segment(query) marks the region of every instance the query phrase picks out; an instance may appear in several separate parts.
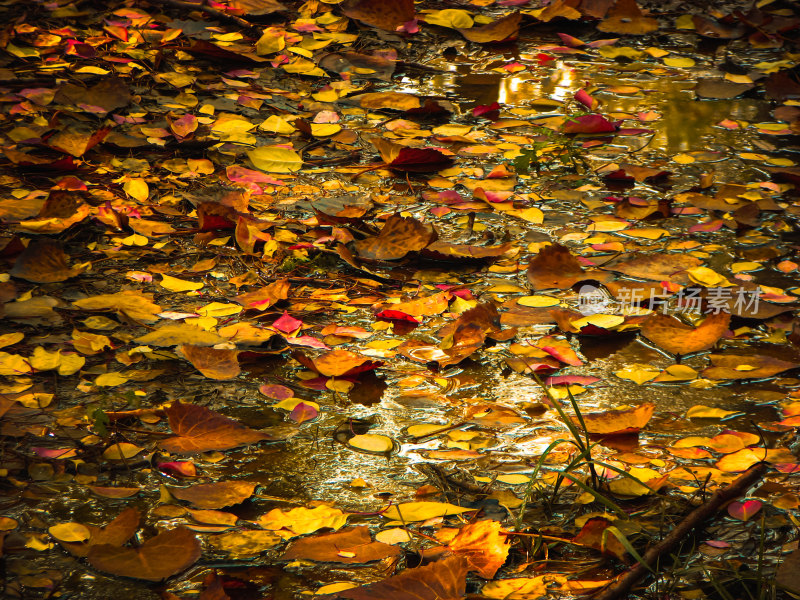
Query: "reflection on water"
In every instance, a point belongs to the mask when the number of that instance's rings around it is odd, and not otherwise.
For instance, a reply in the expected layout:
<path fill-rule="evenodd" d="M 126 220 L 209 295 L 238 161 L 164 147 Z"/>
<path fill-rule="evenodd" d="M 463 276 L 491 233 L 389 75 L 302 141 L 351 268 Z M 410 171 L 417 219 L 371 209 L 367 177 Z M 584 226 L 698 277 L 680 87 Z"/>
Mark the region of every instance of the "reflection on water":
<path fill-rule="evenodd" d="M 559 109 L 555 107 L 536 106 L 536 102 L 546 99 L 561 102 L 571 99 L 580 88 L 601 88 L 592 94 L 602 103 L 599 110 L 604 113 L 628 113 L 634 117 L 624 122 L 623 127 L 639 127 L 654 130 L 654 139 L 648 144 L 649 149 L 673 153 L 710 149 L 721 150 L 741 144 L 741 132 L 723 130 L 715 125 L 724 119 L 740 120 L 752 122 L 770 120 L 768 103 L 757 99 L 743 98 L 728 100 L 697 100 L 693 92 L 694 82 L 678 76 L 656 77 L 643 73 L 622 73 L 618 75 L 611 70 L 592 65 L 571 66 L 560 61 L 546 70 L 544 77 L 528 71 L 511 74 L 492 72 L 471 72 L 469 68 L 461 64 L 456 72 L 439 73 L 417 84 L 428 94 L 454 96 L 464 101 L 467 108 L 497 102 L 508 109 L 519 108 L 537 108 L 543 113 Z M 613 86 L 634 86 L 640 88 L 640 92 L 623 95 L 602 90 Z M 636 119 L 636 113 L 654 111 L 661 115 L 657 120 L 641 122 Z M 640 146 L 648 138 L 641 138 L 641 143 L 633 143 L 634 148 Z"/>

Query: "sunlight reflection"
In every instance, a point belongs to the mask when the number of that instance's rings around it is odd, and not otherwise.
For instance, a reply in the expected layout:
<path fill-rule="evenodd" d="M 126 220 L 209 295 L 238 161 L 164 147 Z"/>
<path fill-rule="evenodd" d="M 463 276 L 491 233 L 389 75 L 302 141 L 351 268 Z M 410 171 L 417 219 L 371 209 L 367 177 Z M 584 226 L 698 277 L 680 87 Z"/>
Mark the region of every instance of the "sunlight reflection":
<path fill-rule="evenodd" d="M 555 88 L 550 97 L 559 101 L 564 101 L 570 94 L 575 82 L 576 76 L 576 70 L 570 67 L 565 67 L 562 61 L 556 62 L 556 69 L 551 76 L 551 80 L 555 83 Z"/>

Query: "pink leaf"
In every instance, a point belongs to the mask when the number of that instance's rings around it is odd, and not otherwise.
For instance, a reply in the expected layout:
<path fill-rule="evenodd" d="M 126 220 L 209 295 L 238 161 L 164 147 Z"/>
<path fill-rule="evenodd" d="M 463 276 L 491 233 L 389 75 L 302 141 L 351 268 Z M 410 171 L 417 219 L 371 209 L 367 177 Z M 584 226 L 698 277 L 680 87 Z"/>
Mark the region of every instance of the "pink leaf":
<path fill-rule="evenodd" d="M 291 420 L 299 424 L 315 419 L 318 415 L 318 411 L 312 406 L 301 402 L 294 407 L 289 416 Z"/>
<path fill-rule="evenodd" d="M 730 516 L 739 520 L 746 521 L 759 512 L 762 507 L 762 502 L 755 500 L 746 500 L 744 501 L 736 501 L 729 504 L 727 510 Z"/>
<path fill-rule="evenodd" d="M 287 311 L 284 311 L 283 315 L 272 324 L 272 327 L 277 330 L 288 334 L 296 331 L 303 325 L 302 321 L 290 316 Z"/>

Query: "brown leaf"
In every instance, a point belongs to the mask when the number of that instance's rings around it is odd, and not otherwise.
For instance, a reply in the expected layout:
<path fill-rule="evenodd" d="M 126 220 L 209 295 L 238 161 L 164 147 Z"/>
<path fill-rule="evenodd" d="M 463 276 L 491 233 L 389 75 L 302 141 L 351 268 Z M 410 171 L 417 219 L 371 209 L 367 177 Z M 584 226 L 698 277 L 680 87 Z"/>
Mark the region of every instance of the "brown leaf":
<path fill-rule="evenodd" d="M 468 563 L 463 556 L 451 556 L 444 559 L 419 568 L 407 569 L 396 575 L 379 582 L 360 587 L 336 592 L 340 597 L 355 600 L 461 600 L 465 594 Z"/>
<path fill-rule="evenodd" d="M 377 368 L 384 363 L 380 361 L 372 361 L 367 357 L 342 349 L 337 349 L 322 354 L 313 360 L 300 352 L 295 352 L 292 356 L 308 368 L 326 377 L 343 377 L 354 376 L 360 373 Z"/>
<path fill-rule="evenodd" d="M 88 562 L 98 570 L 116 575 L 152 581 L 160 581 L 184 570 L 197 561 L 201 554 L 201 543 L 187 528 L 180 527 L 172 530 L 165 531 L 150 539 L 137 548 L 121 547 L 105 544 L 97 545 L 90 548 L 88 555 Z"/>
<path fill-rule="evenodd" d="M 580 545 L 598 550 L 605 554 L 609 554 L 624 562 L 627 562 L 626 551 L 624 547 L 617 537 L 609 533 L 604 534 L 605 530 L 613 524 L 606 519 L 601 517 L 593 517 L 586 521 L 578 534 L 573 538 L 573 542 Z"/>
<path fill-rule="evenodd" d="M 400 549 L 395 546 L 371 540 L 368 526 L 346 528 L 336 532 L 317 535 L 300 539 L 291 543 L 281 557 L 282 560 L 298 559 L 325 562 L 354 563 L 364 563 L 400 555 Z"/>
<path fill-rule="evenodd" d="M 500 317 L 495 305 L 488 302 L 477 305 L 461 314 L 455 323 L 440 330 L 437 334 L 444 338 L 440 346 L 448 358 L 437 361 L 441 367 L 460 362 L 482 347 L 489 333 L 500 331 Z"/>
<path fill-rule="evenodd" d="M 347 97 L 348 103 L 354 103 L 365 109 L 384 109 L 388 108 L 403 111 L 420 108 L 421 104 L 419 97 L 411 94 L 398 92 L 371 92 L 354 96 Z"/>
<path fill-rule="evenodd" d="M 36 283 L 50 283 L 64 281 L 81 273 L 83 269 L 77 268 L 70 268 L 67 264 L 67 257 L 60 243 L 46 238 L 32 240 L 27 248 L 18 256 L 10 272 L 12 276 Z"/>
<path fill-rule="evenodd" d="M 642 335 L 662 349 L 676 355 L 684 355 L 709 349 L 717 342 L 728 329 L 730 323 L 731 315 L 725 312 L 720 312 L 716 314 L 709 314 L 700 325 L 696 328 L 686 324 L 674 317 L 662 314 L 655 313 L 647 317 L 642 325 L 641 331 Z"/>
<path fill-rule="evenodd" d="M 288 279 L 282 279 L 271 283 L 263 288 L 242 294 L 232 298 L 247 309 L 259 310 L 264 311 L 279 301 L 287 298 L 290 285 Z"/>
<path fill-rule="evenodd" d="M 477 246 L 469 244 L 454 244 L 449 242 L 439 241 L 434 241 L 422 250 L 421 254 L 427 258 L 431 258 L 436 260 L 457 262 L 478 261 L 487 261 L 498 258 L 513 248 L 511 243 L 506 243 L 495 246 Z"/>
<path fill-rule="evenodd" d="M 253 494 L 256 484 L 248 481 L 225 481 L 213 483 L 193 485 L 185 488 L 169 487 L 170 492 L 176 499 L 187 501 L 196 507 L 202 509 L 217 509 L 241 503 Z"/>
<path fill-rule="evenodd" d="M 360 258 L 372 260 L 398 260 L 404 257 L 410 252 L 422 250 L 438 236 L 431 226 L 411 217 L 402 217 L 396 214 L 389 217 L 378 235 L 354 242 L 353 246 Z"/>
<path fill-rule="evenodd" d="M 200 327 L 182 322 L 178 323 L 170 322 L 135 339 L 137 343 L 162 347 L 186 344 L 210 346 L 217 344 L 226 342 L 227 340 L 213 332 L 202 329 Z"/>
<path fill-rule="evenodd" d="M 477 572 L 479 576 L 488 579 L 492 579 L 499 568 L 503 565 L 507 558 L 510 546 L 509 537 L 502 532 L 502 526 L 498 521 L 490 520 L 483 520 L 470 523 L 461 528 L 453 540 L 446 547 L 455 554 L 466 558 L 469 564 L 469 570 Z"/>
<path fill-rule="evenodd" d="M 137 321 L 148 323 L 159 320 L 158 313 L 162 311 L 161 307 L 153 302 L 153 296 L 133 290 L 124 290 L 114 294 L 104 294 L 83 299 L 73 302 L 73 307 L 84 310 L 105 311 L 115 311 Z"/>
<path fill-rule="evenodd" d="M 522 17 L 521 13 L 515 11 L 495 21 L 479 27 L 465 28 L 456 28 L 468 41 L 479 43 L 491 43 L 514 39 L 518 36 L 520 23 Z"/>
<path fill-rule="evenodd" d="M 285 6 L 277 0 L 229 0 L 227 3 L 231 8 L 241 12 L 243 14 L 251 16 L 258 16 L 286 10 Z"/>
<path fill-rule="evenodd" d="M 702 265 L 702 261 L 695 257 L 685 254 L 652 254 L 648 255 L 625 256 L 612 264 L 604 264 L 601 269 L 622 273 L 631 277 L 659 281 L 670 281 L 676 283 L 683 283 L 688 281 L 687 270 Z"/>
<path fill-rule="evenodd" d="M 169 420 L 169 425 L 176 436 L 162 440 L 159 446 L 167 451 L 180 454 L 189 454 L 217 450 L 225 450 L 270 439 L 269 434 L 251 429 L 234 420 L 201 406 L 176 402 L 165 410 Z"/>
<path fill-rule="evenodd" d="M 601 31 L 630 35 L 642 35 L 649 33 L 658 29 L 659 25 L 656 19 L 645 17 L 635 0 L 617 0 L 616 4 L 608 13 L 605 19 L 597 25 L 597 29 Z"/>
<path fill-rule="evenodd" d="M 445 290 L 429 296 L 419 297 L 408 301 L 391 304 L 387 303 L 382 307 L 388 310 L 399 311 L 415 317 L 426 316 L 431 316 L 440 314 L 446 310 L 453 295 Z"/>
<path fill-rule="evenodd" d="M 600 412 L 591 412 L 582 414 L 583 420 L 587 432 L 596 435 L 623 435 L 639 432 L 649 421 L 655 409 L 655 404 L 647 402 L 633 408 L 617 409 Z M 578 419 L 573 417 L 574 424 L 579 425 Z"/>
<path fill-rule="evenodd" d="M 55 94 L 54 102 L 80 108 L 83 110 L 97 114 L 107 113 L 119 108 L 127 106 L 132 98 L 127 85 L 124 81 L 116 77 L 103 77 L 97 84 L 89 88 L 71 83 L 62 84 Z"/>
<path fill-rule="evenodd" d="M 548 22 L 555 18 L 564 18 L 570 20 L 575 20 L 580 18 L 581 14 L 577 9 L 578 5 L 581 4 L 581 0 L 556 0 L 551 3 L 540 13 L 538 18 L 544 22 Z"/>
<path fill-rule="evenodd" d="M 776 583 L 783 588 L 789 591 L 792 595 L 796 595 L 800 594 L 800 549 L 796 549 L 784 558 L 777 570 L 775 578 Z"/>
<path fill-rule="evenodd" d="M 241 371 L 237 358 L 239 353 L 237 350 L 189 345 L 180 345 L 178 350 L 193 366 L 205 376 L 211 379 L 220 380 L 232 379 L 239 375 Z"/>
<path fill-rule="evenodd" d="M 60 542 L 73 556 L 85 557 L 93 546 L 104 544 L 119 547 L 129 540 L 136 532 L 139 526 L 140 514 L 136 508 L 126 508 L 118 516 L 106 525 L 102 527 L 87 525 L 91 535 L 88 541 L 81 543 Z"/>
<path fill-rule="evenodd" d="M 800 363 L 781 360 L 770 356 L 761 355 L 710 354 L 711 366 L 702 371 L 702 376 L 711 379 L 745 379 L 770 377 L 784 371 L 798 367 Z"/>
<path fill-rule="evenodd" d="M 527 277 L 534 290 L 539 290 L 555 288 L 561 289 L 569 287 L 580 281 L 592 279 L 602 282 L 611 278 L 609 274 L 597 271 L 588 271 L 584 270 L 577 258 L 570 253 L 569 249 L 559 244 L 555 243 L 544 247 L 531 261 L 527 271 Z"/>
<path fill-rule="evenodd" d="M 394 31 L 403 24 L 413 20 L 415 15 L 414 0 L 353 0 L 342 5 L 342 12 L 347 16 L 372 26 L 388 31 Z"/>

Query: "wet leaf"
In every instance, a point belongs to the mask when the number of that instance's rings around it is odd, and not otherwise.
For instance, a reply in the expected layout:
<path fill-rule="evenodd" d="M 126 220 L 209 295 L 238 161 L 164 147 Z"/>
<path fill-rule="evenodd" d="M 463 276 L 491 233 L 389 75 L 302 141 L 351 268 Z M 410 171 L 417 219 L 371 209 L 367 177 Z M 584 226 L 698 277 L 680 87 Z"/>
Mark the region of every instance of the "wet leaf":
<path fill-rule="evenodd" d="M 648 423 L 655 409 L 655 403 L 644 403 L 633 408 L 610 410 L 602 412 L 590 412 L 582 414 L 587 432 L 597 435 L 620 435 L 639 432 Z M 579 424 L 576 418 L 572 420 Z"/>
<path fill-rule="evenodd" d="M 356 563 L 365 563 L 392 557 L 399 556 L 401 552 L 399 548 L 385 543 L 371 540 L 368 527 L 364 526 L 343 529 L 334 533 L 320 534 L 291 542 L 281 557 L 283 560 L 293 559 L 311 560 L 321 562 Z"/>
<path fill-rule="evenodd" d="M 36 283 L 52 283 L 64 281 L 80 274 L 84 270 L 78 266 L 70 268 L 67 264 L 67 257 L 61 244 L 53 240 L 45 239 L 38 239 L 30 242 L 26 249 L 18 256 L 9 274 L 15 277 Z"/>
<path fill-rule="evenodd" d="M 522 16 L 520 12 L 513 12 L 492 22 L 478 27 L 461 28 L 455 27 L 467 40 L 477 43 L 492 43 L 515 39 L 518 35 Z"/>
<path fill-rule="evenodd" d="M 190 454 L 215 450 L 225 450 L 270 439 L 269 434 L 251 429 L 234 420 L 197 405 L 176 402 L 166 409 L 171 430 L 177 435 L 160 441 L 159 446 L 167 451 L 182 454 Z"/>
<path fill-rule="evenodd" d="M 339 509 L 323 505 L 313 508 L 298 507 L 287 511 L 279 509 L 274 509 L 263 515 L 257 521 L 258 525 L 265 529 L 272 530 L 287 529 L 296 535 L 302 535 L 315 532 L 320 529 L 327 528 L 337 530 L 343 527 L 346 523 L 348 516 Z"/>
<path fill-rule="evenodd" d="M 263 146 L 247 152 L 248 157 L 256 168 L 266 172 L 283 173 L 290 173 L 295 172 L 301 169 L 303 162 L 301 157 L 298 153 L 291 149 L 277 146 Z"/>
<path fill-rule="evenodd" d="M 424 521 L 432 518 L 458 514 L 471 511 L 475 509 L 464 508 L 450 504 L 438 502 L 411 502 L 391 506 L 380 515 L 386 518 L 406 522 Z"/>
<path fill-rule="evenodd" d="M 389 31 L 394 31 L 402 25 L 413 20 L 415 15 L 414 4 L 413 0 L 354 0 L 344 4 L 341 9 L 347 16 L 372 26 Z"/>
<path fill-rule="evenodd" d="M 235 350 L 214 348 L 184 344 L 178 347 L 178 351 L 199 371 L 205 376 L 211 379 L 218 380 L 233 379 L 241 373 L 237 357 L 239 352 Z"/>
<path fill-rule="evenodd" d="M 410 252 L 420 251 L 437 238 L 433 228 L 411 217 L 402 217 L 398 215 L 392 215 L 386 222 L 378 235 L 354 242 L 354 247 L 359 257 L 374 260 L 398 260 L 404 257 Z"/>
<path fill-rule="evenodd" d="M 48 528 L 49 534 L 59 541 L 64 542 L 86 542 L 91 536 L 91 532 L 87 527 L 79 523 L 71 522 L 67 522 L 54 525 Z"/>
<path fill-rule="evenodd" d="M 380 598 L 387 600 L 458 600 L 464 596 L 466 586 L 467 562 L 463 557 L 453 556 L 432 563 L 427 566 L 405 570 L 396 575 L 375 583 L 360 587 L 337 592 L 340 597 L 352 600 L 373 600 Z"/>
<path fill-rule="evenodd" d="M 447 546 L 448 550 L 457 555 L 465 557 L 469 564 L 469 571 L 475 571 L 481 578 L 492 579 L 499 568 L 503 565 L 507 558 L 510 546 L 510 542 L 507 536 L 503 533 L 501 524 L 497 521 L 489 520 L 482 520 L 473 523 L 469 523 L 460 529 L 457 535 Z"/>
<path fill-rule="evenodd" d="M 199 509 L 217 509 L 241 503 L 253 494 L 256 484 L 248 481 L 225 481 L 206 484 L 200 484 L 182 488 L 174 487 L 168 487 L 170 493 L 177 499 L 187 501 Z"/>
<path fill-rule="evenodd" d="M 711 354 L 709 358 L 712 365 L 701 372 L 702 376 L 712 379 L 745 379 L 770 377 L 784 371 L 798 367 L 800 363 L 791 362 L 764 355 Z"/>
<path fill-rule="evenodd" d="M 714 346 L 717 342 L 728 329 L 731 317 L 729 313 L 721 312 L 708 315 L 699 326 L 695 327 L 686 324 L 674 317 L 661 314 L 652 314 L 643 322 L 641 330 L 642 335 L 661 348 L 675 355 L 683 355 L 706 350 Z"/>
<path fill-rule="evenodd" d="M 609 274 L 596 271 L 586 271 L 575 256 L 570 253 L 569 249 L 559 244 L 552 244 L 542 248 L 538 254 L 531 260 L 527 272 L 527 277 L 534 290 L 540 290 L 556 288 L 563 289 L 571 286 L 580 281 L 591 279 L 602 282 L 610 278 Z"/>
<path fill-rule="evenodd" d="M 761 510 L 762 506 L 762 502 L 750 499 L 752 500 L 738 501 L 734 501 L 727 506 L 727 510 L 729 515 L 734 518 L 743 521 L 747 521 Z"/>
<path fill-rule="evenodd" d="M 98 570 L 116 575 L 152 581 L 160 581 L 184 570 L 196 562 L 201 554 L 201 545 L 198 539 L 187 529 L 181 527 L 163 532 L 145 542 L 137 548 L 120 547 L 107 544 L 94 545 L 89 550 L 87 557 L 90 564 Z"/>

